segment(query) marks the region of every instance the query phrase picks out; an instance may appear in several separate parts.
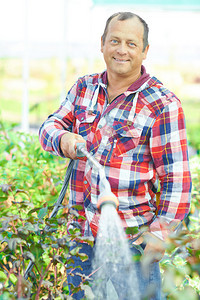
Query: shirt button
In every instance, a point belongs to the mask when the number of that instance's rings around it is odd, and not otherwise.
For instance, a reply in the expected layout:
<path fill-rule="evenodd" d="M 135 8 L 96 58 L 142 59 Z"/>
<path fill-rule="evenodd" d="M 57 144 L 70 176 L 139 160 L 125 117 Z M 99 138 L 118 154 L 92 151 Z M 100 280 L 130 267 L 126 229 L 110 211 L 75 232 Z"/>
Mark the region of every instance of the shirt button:
<path fill-rule="evenodd" d="M 87 180 L 86 181 L 85 179 L 84 184 L 87 184 Z"/>
<path fill-rule="evenodd" d="M 115 104 L 116 103 L 119 101 L 115 100 Z"/>
<path fill-rule="evenodd" d="M 85 120 L 84 119 L 84 117 L 81 117 L 81 121 Z"/>
<path fill-rule="evenodd" d="M 97 126 L 101 129 L 103 126 L 101 125 Z"/>

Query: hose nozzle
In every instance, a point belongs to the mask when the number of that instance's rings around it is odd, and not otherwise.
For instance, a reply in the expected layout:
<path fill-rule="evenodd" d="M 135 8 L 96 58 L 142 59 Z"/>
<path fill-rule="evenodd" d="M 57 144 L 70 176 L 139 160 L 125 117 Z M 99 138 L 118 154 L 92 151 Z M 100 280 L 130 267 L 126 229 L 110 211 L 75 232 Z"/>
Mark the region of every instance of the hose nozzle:
<path fill-rule="evenodd" d="M 117 210 L 119 206 L 119 203 L 118 199 L 115 195 L 111 190 L 111 188 L 110 184 L 105 175 L 105 173 L 103 169 L 99 170 L 100 180 L 99 189 L 100 187 L 100 192 L 97 203 L 97 209 L 98 209 L 100 213 L 102 208 L 105 204 L 109 204 L 113 205 Z"/>
<path fill-rule="evenodd" d="M 113 194 L 105 195 L 107 194 L 100 196 L 102 197 L 99 197 L 97 204 L 97 208 L 100 212 L 102 208 L 102 207 L 107 204 L 109 204 L 113 205 L 117 210 L 119 206 L 119 202 L 116 196 L 112 193 Z"/>

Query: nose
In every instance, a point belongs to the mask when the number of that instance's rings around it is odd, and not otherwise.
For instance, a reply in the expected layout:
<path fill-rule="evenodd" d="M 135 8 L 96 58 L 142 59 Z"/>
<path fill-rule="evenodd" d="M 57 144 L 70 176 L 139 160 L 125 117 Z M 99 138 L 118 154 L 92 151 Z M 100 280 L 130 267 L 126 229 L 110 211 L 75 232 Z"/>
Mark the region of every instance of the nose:
<path fill-rule="evenodd" d="M 117 53 L 121 55 L 125 55 L 127 52 L 127 47 L 125 43 L 121 43 L 118 45 L 117 52 Z"/>

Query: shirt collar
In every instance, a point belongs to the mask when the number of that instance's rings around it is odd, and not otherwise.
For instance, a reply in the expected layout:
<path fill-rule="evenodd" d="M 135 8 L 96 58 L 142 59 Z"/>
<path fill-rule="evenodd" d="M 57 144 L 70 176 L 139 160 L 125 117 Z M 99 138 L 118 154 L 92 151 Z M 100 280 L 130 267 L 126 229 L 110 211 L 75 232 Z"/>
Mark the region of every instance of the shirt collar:
<path fill-rule="evenodd" d="M 147 72 L 146 74 L 146 70 L 144 66 L 142 64 L 141 71 L 141 76 L 129 87 L 127 91 L 135 91 L 139 89 L 144 83 L 150 79 L 150 76 Z"/>
<path fill-rule="evenodd" d="M 147 72 L 146 74 L 146 70 L 144 66 L 142 64 L 141 69 L 141 74 L 140 78 L 139 78 L 128 88 L 127 92 L 129 92 L 130 94 L 130 92 L 138 90 L 144 83 L 150 79 L 150 76 Z M 106 85 L 107 85 L 107 71 L 104 71 L 102 74 L 102 83 Z"/>

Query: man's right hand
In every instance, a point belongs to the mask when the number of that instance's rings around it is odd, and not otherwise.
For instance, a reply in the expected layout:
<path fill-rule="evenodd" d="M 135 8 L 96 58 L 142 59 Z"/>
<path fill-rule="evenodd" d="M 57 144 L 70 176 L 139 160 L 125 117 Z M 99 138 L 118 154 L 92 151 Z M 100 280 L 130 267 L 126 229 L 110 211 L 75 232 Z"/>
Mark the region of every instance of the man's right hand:
<path fill-rule="evenodd" d="M 63 134 L 60 140 L 60 147 L 65 157 L 73 159 L 77 159 L 76 146 L 77 143 L 86 143 L 82 136 L 81 135 L 69 132 L 65 132 L 67 133 Z"/>

